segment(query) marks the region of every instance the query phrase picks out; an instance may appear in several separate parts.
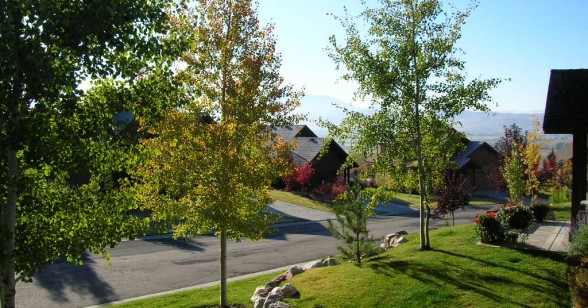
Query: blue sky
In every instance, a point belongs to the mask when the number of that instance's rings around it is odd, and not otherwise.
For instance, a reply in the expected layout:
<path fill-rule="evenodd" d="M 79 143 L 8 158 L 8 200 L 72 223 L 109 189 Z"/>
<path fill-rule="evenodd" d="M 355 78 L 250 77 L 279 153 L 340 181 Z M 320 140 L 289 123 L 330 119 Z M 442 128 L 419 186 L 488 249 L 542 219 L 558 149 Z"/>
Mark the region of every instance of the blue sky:
<path fill-rule="evenodd" d="M 465 53 L 461 58 L 466 61 L 466 71 L 470 77 L 493 78 L 510 78 L 493 91 L 492 95 L 498 106 L 490 106 L 494 111 L 525 113 L 544 112 L 550 69 L 565 69 L 588 68 L 588 0 L 482 0 L 462 29 L 462 38 L 458 44 Z M 259 0 L 259 18 L 262 23 L 274 22 L 277 39 L 277 48 L 283 57 L 282 73 L 288 82 L 298 87 L 304 86 L 308 95 L 327 96 L 351 103 L 354 86 L 337 80 L 343 74 L 337 71 L 333 62 L 327 55 L 328 37 L 333 34 L 343 39 L 341 26 L 327 12 L 341 16 L 345 5 L 352 12 L 361 12 L 361 0 Z M 462 0 L 444 1 L 453 4 L 458 8 L 463 8 L 470 2 Z M 376 0 L 368 1 L 368 5 L 378 4 Z M 359 107 L 363 104 L 356 102 Z"/>

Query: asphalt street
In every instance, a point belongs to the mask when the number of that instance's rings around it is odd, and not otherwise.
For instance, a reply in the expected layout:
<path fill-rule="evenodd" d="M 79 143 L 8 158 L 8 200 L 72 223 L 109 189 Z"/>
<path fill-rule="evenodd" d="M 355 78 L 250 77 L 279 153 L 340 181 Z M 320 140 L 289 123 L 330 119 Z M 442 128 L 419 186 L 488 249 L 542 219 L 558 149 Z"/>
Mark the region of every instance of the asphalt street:
<path fill-rule="evenodd" d="M 125 242 L 111 250 L 111 267 L 99 256 L 87 255 L 83 267 L 64 262 L 53 264 L 36 276 L 33 283 L 17 283 L 17 307 L 83 307 L 172 290 L 218 281 L 220 249 L 219 240 L 213 236 L 200 236 L 190 241 L 174 240 L 166 237 Z M 279 231 L 268 236 L 264 240 L 253 242 L 246 240 L 239 242 L 231 241 L 228 246 L 228 277 L 234 277 L 278 268 L 293 264 L 300 264 L 338 253 L 336 246 L 341 245 L 339 241 L 331 237 L 326 227 L 326 219 L 279 226 Z M 371 234 L 375 237 L 381 237 L 403 229 L 410 233 L 418 231 L 418 211 L 406 207 L 398 208 L 386 207 L 393 216 L 379 216 L 371 218 L 368 224 Z M 482 209 L 477 207 L 456 213 L 456 224 L 472 222 L 473 216 Z M 315 213 L 306 212 L 303 208 L 288 208 L 287 203 L 275 210 L 281 212 L 294 211 L 293 215 L 317 217 Z M 440 227 L 446 224 L 445 220 L 437 219 L 432 222 L 432 227 Z"/>

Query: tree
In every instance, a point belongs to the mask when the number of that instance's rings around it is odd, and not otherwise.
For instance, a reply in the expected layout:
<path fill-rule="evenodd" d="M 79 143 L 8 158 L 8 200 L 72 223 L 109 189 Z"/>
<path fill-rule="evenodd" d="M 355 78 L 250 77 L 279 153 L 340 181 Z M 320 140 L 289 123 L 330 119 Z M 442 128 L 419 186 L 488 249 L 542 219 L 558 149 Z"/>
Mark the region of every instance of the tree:
<path fill-rule="evenodd" d="M 519 147 L 518 153 L 522 154 L 521 149 L 525 149 L 527 146 L 527 132 L 523 132 L 521 128 L 516 123 L 512 123 L 510 127 L 504 126 L 504 135 L 499 138 L 495 145 L 495 148 L 500 155 L 500 167 L 490 171 L 489 177 L 492 184 L 496 190 L 504 191 L 508 189 L 506 181 L 502 174 L 502 170 L 505 165 L 505 160 L 512 154 L 515 147 Z"/>
<path fill-rule="evenodd" d="M 509 192 L 510 200 L 516 202 L 522 201 L 523 196 L 524 197 L 528 187 L 525 176 L 525 166 L 520 153 L 521 149 L 516 146 L 512 148 L 512 153 L 504 159 L 504 164 L 502 170 L 503 178 L 504 178 Z"/>
<path fill-rule="evenodd" d="M 360 186 L 357 184 L 348 188 L 335 202 L 336 219 L 338 226 L 330 219 L 328 221 L 328 229 L 336 239 L 339 239 L 346 245 L 337 247 L 344 257 L 361 264 L 362 259 L 373 254 L 376 248 L 374 239 L 369 236 L 369 231 L 367 228 L 367 219 L 373 211 L 364 201 Z"/>
<path fill-rule="evenodd" d="M 511 127 L 503 126 L 504 130 L 504 135 L 499 138 L 495 145 L 495 149 L 500 153 L 502 157 L 507 157 L 513 153 L 513 148 L 518 145 L 523 148 L 523 149 L 527 147 L 528 142 L 527 137 L 528 132 L 523 132 L 521 128 L 515 123 L 513 123 L 509 126 Z"/>
<path fill-rule="evenodd" d="M 468 186 L 468 182 L 464 175 L 454 172 L 449 172 L 446 177 L 444 183 L 438 189 L 434 196 L 433 201 L 437 203 L 434 213 L 436 215 L 443 215 L 450 214 L 452 219 L 452 225 L 455 224 L 454 214 L 455 210 L 462 209 L 470 203 L 471 198 L 471 194 Z"/>
<path fill-rule="evenodd" d="M 133 149 L 116 135 L 120 128 L 114 124 L 113 114 L 134 106 L 131 101 L 104 100 L 104 89 L 134 89 L 141 81 L 137 78 L 141 70 L 151 71 L 162 67 L 164 52 L 163 39 L 168 19 L 164 10 L 166 1 L 132 1 L 109 0 L 96 2 L 42 1 L 8 1 L 0 3 L 0 154 L 0 175 L 2 195 L 0 199 L 0 306 L 15 307 L 16 279 L 30 280 L 34 272 L 64 256 L 70 261 L 80 262 L 82 254 L 87 250 L 107 256 L 105 247 L 114 245 L 123 237 L 134 237 L 139 233 L 140 221 L 127 214 L 133 206 L 133 198 L 120 190 L 117 176 L 133 163 Z M 86 93 L 78 87 L 86 79 L 96 80 L 103 86 Z"/>
<path fill-rule="evenodd" d="M 525 166 L 526 190 L 526 195 L 534 198 L 540 187 L 540 183 L 538 178 L 539 166 L 541 159 L 540 149 L 546 144 L 542 141 L 543 133 L 540 129 L 540 123 L 537 117 L 533 117 L 534 128 L 532 132 L 528 132 L 526 137 L 527 143 L 523 153 L 523 161 Z"/>
<path fill-rule="evenodd" d="M 300 92 L 293 91 L 291 85 L 285 85 L 279 73 L 281 58 L 275 51 L 275 41 L 271 25 L 260 28 L 256 11 L 250 0 L 201 0 L 196 3 L 193 11 L 187 11 L 185 18 L 190 21 L 194 36 L 193 49 L 182 57 L 186 67 L 178 74 L 188 92 L 194 90 L 193 101 L 169 112 L 163 121 L 143 128 L 151 138 L 144 138 L 141 142 L 153 154 L 150 163 L 134 172 L 142 202 L 151 212 L 154 220 L 173 222 L 175 238 L 213 231 L 220 239 L 220 306 L 227 307 L 227 238 L 258 240 L 269 231 L 276 217 L 262 213 L 270 201 L 268 190 L 273 180 L 281 177 L 289 171 L 288 157 L 294 147 L 273 135 L 271 126 L 285 126 L 294 122 L 297 118 L 292 112 L 299 103 Z"/>
<path fill-rule="evenodd" d="M 365 34 L 355 24 L 355 18 L 347 14 L 344 18 L 336 18 L 346 30 L 345 41 L 341 44 L 335 36 L 331 37 L 330 57 L 339 65 L 347 70 L 342 79 L 356 81 L 359 86 L 356 95 L 362 98 L 371 97 L 373 113 L 366 115 L 349 111 L 342 128 L 330 127 L 334 135 L 345 140 L 353 140 L 352 155 L 368 157 L 380 144 L 382 149 L 374 164 L 375 172 L 388 174 L 393 185 L 414 186 L 420 193 L 420 249 L 430 249 L 428 227 L 430 212 L 429 202 L 434 183 L 441 180 L 445 171 L 452 166 L 451 158 L 462 145 L 461 135 L 451 128 L 455 117 L 466 109 L 488 111 L 486 104 L 490 99 L 488 91 L 500 83 L 498 79 L 481 80 L 477 79 L 468 80 L 464 74 L 464 63 L 456 57 L 458 50 L 455 45 L 460 37 L 460 29 L 473 8 L 445 16 L 439 1 L 433 0 L 420 1 L 410 0 L 395 1 L 381 0 L 379 8 L 367 8 L 359 17 L 369 25 Z"/>
<path fill-rule="evenodd" d="M 538 175 L 540 183 L 547 186 L 551 186 L 551 183 L 554 179 L 558 173 L 559 166 L 558 165 L 557 158 L 553 149 L 552 149 L 547 156 L 543 161 L 541 170 Z"/>

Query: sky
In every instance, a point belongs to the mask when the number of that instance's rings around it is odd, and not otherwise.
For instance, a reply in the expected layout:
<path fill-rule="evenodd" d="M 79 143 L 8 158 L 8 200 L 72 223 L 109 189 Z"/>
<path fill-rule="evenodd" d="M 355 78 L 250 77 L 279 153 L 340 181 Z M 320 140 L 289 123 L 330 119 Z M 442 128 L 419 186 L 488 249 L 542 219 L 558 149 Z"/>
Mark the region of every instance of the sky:
<path fill-rule="evenodd" d="M 462 29 L 462 37 L 458 44 L 465 54 L 459 57 L 466 62 L 466 72 L 470 78 L 509 78 L 490 93 L 497 105 L 490 105 L 492 110 L 498 112 L 529 113 L 544 113 L 550 70 L 588 68 L 588 0 L 480 0 L 479 5 L 473 12 Z M 299 88 L 304 87 L 307 95 L 331 97 L 364 109 L 366 102 L 353 102 L 355 86 L 339 79 L 343 72 L 336 70 L 335 64 L 328 56 L 325 48 L 329 46 L 329 36 L 334 35 L 342 41 L 344 33 L 341 26 L 329 13 L 342 17 L 344 5 L 353 14 L 364 10 L 360 0 L 258 0 L 259 18 L 262 24 L 274 23 L 277 40 L 277 49 L 282 55 L 282 74 L 287 82 Z M 447 9 L 449 2 L 462 10 L 470 2 L 464 0 L 443 1 Z M 378 1 L 368 0 L 368 5 L 373 6 Z"/>

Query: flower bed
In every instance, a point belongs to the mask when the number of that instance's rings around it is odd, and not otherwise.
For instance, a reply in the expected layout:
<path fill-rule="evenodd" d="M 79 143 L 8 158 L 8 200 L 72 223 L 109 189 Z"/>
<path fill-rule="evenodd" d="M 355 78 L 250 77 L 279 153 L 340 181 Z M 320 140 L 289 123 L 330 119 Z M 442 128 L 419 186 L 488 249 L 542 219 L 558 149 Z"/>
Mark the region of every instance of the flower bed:
<path fill-rule="evenodd" d="M 477 233 L 480 237 L 481 242 L 486 243 L 492 243 L 515 242 L 520 239 L 524 241 L 528 235 L 528 230 L 533 222 L 533 212 L 531 208 L 521 203 L 508 203 L 498 211 L 491 211 L 476 215 L 475 222 L 475 228 Z"/>

